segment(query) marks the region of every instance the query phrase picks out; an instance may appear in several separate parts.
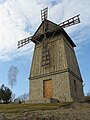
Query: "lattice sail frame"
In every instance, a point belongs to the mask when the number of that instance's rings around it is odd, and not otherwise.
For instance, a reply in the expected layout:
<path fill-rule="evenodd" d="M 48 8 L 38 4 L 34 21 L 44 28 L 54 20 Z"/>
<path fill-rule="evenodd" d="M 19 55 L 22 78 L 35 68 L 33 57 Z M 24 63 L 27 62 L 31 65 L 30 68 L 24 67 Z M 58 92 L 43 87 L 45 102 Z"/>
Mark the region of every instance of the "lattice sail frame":
<path fill-rule="evenodd" d="M 28 37 L 28 38 L 23 39 L 19 41 L 18 42 L 18 48 L 19 48 L 31 42 L 32 37 Z"/>
<path fill-rule="evenodd" d="M 75 16 L 59 24 L 59 26 L 62 26 L 60 27 L 65 28 L 76 24 L 80 23 L 80 17 L 79 19 L 80 14 L 79 14 Z"/>
<path fill-rule="evenodd" d="M 43 26 L 43 32 L 44 36 L 42 46 L 42 59 L 41 57 L 42 61 L 41 59 L 41 65 L 44 66 L 50 65 L 50 57 L 49 50 L 48 43 L 46 39 L 47 25 L 47 20 L 46 22 L 48 15 L 48 7 L 42 10 L 41 11 L 41 19 L 43 23 L 44 21 Z"/>
<path fill-rule="evenodd" d="M 48 12 L 48 7 L 42 10 L 41 11 L 41 19 L 43 22 L 46 18 L 47 20 Z"/>
<path fill-rule="evenodd" d="M 80 14 L 73 17 L 59 24 L 55 27 L 50 30 L 47 30 L 47 23 L 48 11 L 48 7 L 42 10 L 41 11 L 41 19 L 43 23 L 44 21 L 43 28 L 43 33 L 39 34 L 35 36 L 31 36 L 26 38 L 19 41 L 18 42 L 18 48 L 20 48 L 29 43 L 32 41 L 32 42 L 36 41 L 34 42 L 40 43 L 38 40 L 39 37 L 43 35 L 44 35 L 43 39 L 42 48 L 42 63 L 40 63 L 44 66 L 45 65 L 49 65 L 50 63 L 50 55 L 49 50 L 48 43 L 46 39 L 46 34 L 49 32 L 55 31 L 54 34 L 56 31 L 56 30 L 60 28 L 60 27 L 65 28 L 76 24 L 80 23 L 80 17 L 79 19 Z M 55 35 L 53 34 L 51 37 L 52 37 Z"/>

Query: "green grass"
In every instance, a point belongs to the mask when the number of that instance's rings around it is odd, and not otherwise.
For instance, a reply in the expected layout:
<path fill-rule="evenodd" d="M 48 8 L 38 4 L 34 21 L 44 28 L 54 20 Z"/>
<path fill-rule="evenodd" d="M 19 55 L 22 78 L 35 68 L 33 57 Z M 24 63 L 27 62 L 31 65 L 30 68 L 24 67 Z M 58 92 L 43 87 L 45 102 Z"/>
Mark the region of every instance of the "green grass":
<path fill-rule="evenodd" d="M 39 104 L 32 104 L 26 103 L 28 104 L 24 103 L 26 104 L 17 104 L 12 103 L 8 104 L 0 104 L 0 112 L 18 112 L 29 111 L 42 110 L 48 110 L 57 109 L 63 106 L 65 106 L 69 104 L 70 103 L 53 103 Z"/>

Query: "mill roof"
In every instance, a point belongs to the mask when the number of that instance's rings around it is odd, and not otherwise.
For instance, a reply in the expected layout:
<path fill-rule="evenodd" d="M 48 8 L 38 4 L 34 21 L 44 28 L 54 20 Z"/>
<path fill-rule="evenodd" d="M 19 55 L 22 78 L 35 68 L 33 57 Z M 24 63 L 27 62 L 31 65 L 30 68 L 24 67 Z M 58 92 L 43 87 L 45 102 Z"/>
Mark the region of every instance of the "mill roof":
<path fill-rule="evenodd" d="M 77 47 L 76 46 L 75 44 L 69 36 L 64 29 L 55 23 L 51 21 L 47 20 L 46 19 L 47 25 L 46 23 L 47 27 L 46 35 L 49 36 L 53 34 L 55 31 L 55 35 L 56 33 L 59 34 L 63 34 L 64 36 L 73 47 Z M 33 37 L 34 38 L 33 41 L 35 44 L 38 40 L 40 42 L 44 36 L 43 29 L 43 27 L 44 21 L 43 21 L 38 28 L 34 34 Z"/>

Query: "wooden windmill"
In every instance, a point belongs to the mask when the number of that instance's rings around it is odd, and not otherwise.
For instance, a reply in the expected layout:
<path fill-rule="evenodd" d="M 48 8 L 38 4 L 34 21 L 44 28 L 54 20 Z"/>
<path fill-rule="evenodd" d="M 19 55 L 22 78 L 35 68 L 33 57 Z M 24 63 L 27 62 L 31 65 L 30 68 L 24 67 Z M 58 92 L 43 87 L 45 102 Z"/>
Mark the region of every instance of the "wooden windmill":
<path fill-rule="evenodd" d="M 34 37 L 35 34 L 32 36 L 26 38 L 19 41 L 18 42 L 18 48 L 20 48 L 25 45 L 31 42 L 31 41 L 35 43 L 40 43 L 40 41 L 38 41 L 38 38 L 42 36 L 43 38 L 43 42 L 47 43 L 45 42 L 46 38 L 46 34 L 58 29 L 65 28 L 76 24 L 80 23 L 80 17 L 79 19 L 80 14 L 77 15 L 65 21 L 54 27 L 50 30 L 47 30 L 47 26 L 48 28 L 47 23 L 47 19 L 48 11 L 48 7 L 42 10 L 41 11 L 41 19 L 43 23 L 43 33 L 39 34 L 35 36 Z"/>
<path fill-rule="evenodd" d="M 44 8 L 46 9 L 41 10 L 41 18 L 42 22 L 41 24 L 33 36 L 31 36 L 22 40 L 18 41 L 18 48 L 20 48 L 25 45 L 31 42 L 31 41 L 35 43 L 35 47 L 33 56 L 32 65 L 31 67 L 29 79 L 30 79 L 30 102 L 35 103 L 47 102 L 66 101 L 84 101 L 83 96 L 82 79 L 78 65 L 75 54 L 74 49 L 76 46 L 69 36 L 68 35 L 64 30 L 63 28 L 64 28 L 80 23 L 80 20 L 79 15 L 77 15 L 63 22 L 58 25 L 48 20 L 47 21 L 48 13 L 48 8 Z"/>

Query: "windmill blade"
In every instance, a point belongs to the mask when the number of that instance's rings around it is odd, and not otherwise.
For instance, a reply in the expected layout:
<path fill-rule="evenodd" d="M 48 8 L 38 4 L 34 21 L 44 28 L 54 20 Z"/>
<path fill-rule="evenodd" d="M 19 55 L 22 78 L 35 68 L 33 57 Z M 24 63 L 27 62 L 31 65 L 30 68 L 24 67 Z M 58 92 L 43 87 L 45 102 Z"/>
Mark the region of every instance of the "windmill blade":
<path fill-rule="evenodd" d="M 61 28 L 65 28 L 76 24 L 80 23 L 80 17 L 79 19 L 80 14 L 77 15 L 59 24 L 55 27 L 54 27 L 51 29 L 46 31 L 45 33 L 49 33 L 56 30 Z M 38 38 L 42 35 L 44 34 L 42 33 L 43 34 L 38 34 L 37 37 L 34 37 L 36 38 L 39 37 Z"/>
<path fill-rule="evenodd" d="M 25 45 L 31 42 L 32 38 L 32 36 L 27 38 L 26 38 L 19 41 L 18 42 L 18 48 L 20 48 Z"/>
<path fill-rule="evenodd" d="M 80 14 L 78 15 L 77 15 L 59 24 L 59 26 L 62 26 L 60 27 L 65 28 L 76 24 L 80 23 L 80 17 L 79 19 Z"/>
<path fill-rule="evenodd" d="M 42 10 L 41 11 L 41 18 L 43 22 L 46 18 L 47 20 L 48 11 L 48 7 Z"/>

